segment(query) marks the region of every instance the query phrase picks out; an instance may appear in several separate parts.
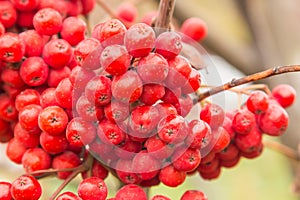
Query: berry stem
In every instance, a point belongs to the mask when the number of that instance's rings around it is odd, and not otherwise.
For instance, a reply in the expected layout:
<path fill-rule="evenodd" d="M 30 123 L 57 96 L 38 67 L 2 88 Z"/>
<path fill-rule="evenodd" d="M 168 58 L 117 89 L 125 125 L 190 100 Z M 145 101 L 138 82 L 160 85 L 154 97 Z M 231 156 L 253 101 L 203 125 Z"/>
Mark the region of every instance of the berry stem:
<path fill-rule="evenodd" d="M 74 169 L 74 170 L 67 179 L 65 179 L 63 183 L 59 186 L 51 196 L 49 199 L 50 200 L 55 200 L 55 199 L 58 195 L 66 186 L 69 183 L 79 174 L 91 168 L 93 161 L 94 158 L 89 154 L 89 155 L 85 161 L 80 165 Z"/>
<path fill-rule="evenodd" d="M 299 156 L 296 150 L 293 149 L 285 145 L 280 143 L 273 140 L 265 140 L 263 144 L 267 147 L 281 153 L 286 156 L 292 159 L 297 161 L 299 160 Z"/>
<path fill-rule="evenodd" d="M 198 102 L 200 102 L 204 99 L 208 97 L 223 91 L 228 90 L 231 88 L 248 83 L 264 79 L 273 76 L 286 73 L 300 71 L 300 65 L 291 65 L 289 66 L 281 66 L 272 68 L 250 75 L 237 79 L 232 79 L 231 81 L 219 86 L 210 89 L 198 95 Z"/>
<path fill-rule="evenodd" d="M 108 6 L 108 4 L 103 0 L 96 0 L 97 4 L 102 8 L 103 8 L 104 11 L 112 18 L 118 19 L 118 18 L 115 13 L 113 9 Z"/>
<path fill-rule="evenodd" d="M 176 0 L 161 0 L 159 6 L 158 15 L 155 21 L 155 27 L 158 28 L 163 29 L 168 28 L 168 29 L 172 26 L 170 26 L 173 15 Z M 161 32 L 160 30 L 159 33 Z"/>

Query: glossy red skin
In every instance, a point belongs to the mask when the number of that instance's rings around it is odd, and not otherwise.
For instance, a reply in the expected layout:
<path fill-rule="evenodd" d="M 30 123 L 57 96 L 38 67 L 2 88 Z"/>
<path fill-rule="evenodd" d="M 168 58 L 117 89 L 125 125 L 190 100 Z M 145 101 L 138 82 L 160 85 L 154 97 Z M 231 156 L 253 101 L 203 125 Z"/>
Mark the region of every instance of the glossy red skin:
<path fill-rule="evenodd" d="M 0 199 L 3 200 L 12 200 L 11 191 L 10 193 L 11 183 L 3 181 L 1 181 L 0 184 Z"/>
<path fill-rule="evenodd" d="M 39 115 L 42 110 L 42 107 L 38 105 L 32 104 L 26 106 L 19 112 L 18 119 L 20 124 L 22 128 L 30 132 L 37 132 L 35 131 L 39 129 L 38 123 L 38 119 Z"/>
<path fill-rule="evenodd" d="M 166 58 L 169 59 L 173 58 L 178 55 L 181 51 L 182 47 L 181 38 L 176 32 L 172 31 L 167 31 L 162 33 L 157 37 L 155 45 L 156 51 L 156 52 L 160 54 Z"/>
<path fill-rule="evenodd" d="M 40 106 L 41 104 L 42 108 L 45 108 L 49 106 L 59 106 L 58 102 L 56 100 L 55 93 L 56 89 L 54 88 L 48 88 L 44 90 L 40 95 Z"/>
<path fill-rule="evenodd" d="M 20 75 L 22 79 L 27 85 L 32 86 L 39 86 L 45 83 L 47 80 L 49 73 L 49 68 L 48 66 L 41 57 L 29 57 L 23 62 L 20 68 Z"/>
<path fill-rule="evenodd" d="M 230 143 L 230 136 L 227 131 L 223 127 L 219 127 L 218 129 L 213 130 L 212 134 L 213 136 L 213 142 L 212 140 L 213 144 L 214 142 L 212 150 L 216 152 L 219 152 L 226 148 Z"/>
<path fill-rule="evenodd" d="M 9 67 L 7 67 L 3 69 L 1 73 L 1 80 L 6 84 L 13 87 L 18 88 L 22 88 L 25 84 L 20 75 L 19 70 L 14 69 Z"/>
<path fill-rule="evenodd" d="M 216 129 L 222 125 L 224 121 L 225 114 L 223 108 L 216 104 L 207 104 L 201 109 L 200 114 L 200 119 L 204 121 L 210 125 L 211 127 L 211 129 Z"/>
<path fill-rule="evenodd" d="M 131 139 L 127 139 L 123 145 L 119 148 L 115 148 L 114 151 L 115 154 L 121 159 L 132 159 L 136 153 L 140 152 L 142 149 L 142 144 L 140 142 L 132 141 Z"/>
<path fill-rule="evenodd" d="M 49 73 L 49 75 L 47 81 L 47 85 L 50 87 L 57 87 L 57 86 L 60 82 L 62 80 L 65 78 L 68 78 L 71 72 L 70 68 L 68 66 L 64 66 L 64 67 L 58 69 L 50 68 Z"/>
<path fill-rule="evenodd" d="M 177 111 L 177 113 L 184 117 L 185 117 L 189 114 L 192 109 L 194 105 L 193 100 L 191 97 L 192 96 L 186 95 L 181 95 L 180 98 L 179 98 L 177 103 L 173 104 L 175 107 Z"/>
<path fill-rule="evenodd" d="M 92 57 L 88 55 L 96 54 L 99 56 L 101 53 L 101 51 L 97 52 L 102 49 L 100 47 L 99 49 L 100 43 L 97 39 L 93 38 L 86 38 L 77 44 L 74 50 L 74 56 L 77 64 L 85 69 L 95 69 L 99 68 L 98 62 L 96 65 L 92 65 L 86 64 L 85 65 L 87 57 L 89 59 Z M 94 60 L 93 61 L 94 63 Z"/>
<path fill-rule="evenodd" d="M 168 74 L 165 80 L 165 83 L 168 88 L 174 88 L 181 87 L 187 84 L 190 75 L 192 70 L 192 68 L 187 59 L 179 55 L 180 56 L 177 56 L 172 59 L 168 60 L 169 68 Z"/>
<path fill-rule="evenodd" d="M 135 200 L 137 199 L 142 200 L 146 200 L 148 199 L 146 194 L 144 190 L 139 186 L 134 184 L 129 184 L 122 187 L 122 188 L 117 191 L 115 198 L 119 200 Z"/>
<path fill-rule="evenodd" d="M 167 77 L 169 68 L 167 60 L 161 55 L 157 53 L 150 53 L 146 56 L 141 58 L 139 62 L 137 67 L 137 71 L 139 75 L 143 82 L 147 84 L 150 83 L 159 83 L 161 82 Z"/>
<path fill-rule="evenodd" d="M 31 29 L 33 28 L 33 19 L 36 12 L 37 11 L 29 11 L 27 12 L 18 12 L 18 16 L 17 20 L 16 25 L 24 28 Z"/>
<path fill-rule="evenodd" d="M 37 8 L 37 7 L 40 2 L 39 0 L 30 0 L 26 1 L 20 0 L 12 0 L 13 5 L 14 3 L 15 8 L 21 11 L 32 11 Z"/>
<path fill-rule="evenodd" d="M 164 103 L 168 103 L 173 105 L 178 104 L 180 96 L 181 96 L 181 88 L 176 88 L 170 89 L 172 88 L 165 87 L 165 94 L 161 99 Z"/>
<path fill-rule="evenodd" d="M 111 19 L 103 23 L 101 30 L 99 34 L 99 41 L 100 41 L 102 46 L 105 47 L 116 44 L 122 45 L 124 42 L 124 36 L 126 32 L 126 28 L 125 26 L 120 20 L 116 19 Z"/>
<path fill-rule="evenodd" d="M 163 85 L 157 84 L 147 84 L 143 85 L 143 91 L 141 95 L 140 100 L 141 102 L 147 105 L 152 105 L 156 103 L 159 100 L 165 95 L 165 87 Z"/>
<path fill-rule="evenodd" d="M 173 154 L 174 150 L 174 149 L 169 146 L 158 137 L 156 135 L 147 139 L 144 145 L 146 147 L 148 154 L 149 154 L 153 157 L 159 160 L 165 159 L 169 157 Z"/>
<path fill-rule="evenodd" d="M 200 88 L 201 84 L 201 78 L 200 74 L 196 69 L 192 68 L 192 70 L 188 79 L 188 81 L 181 89 L 182 93 L 185 94 L 189 94 L 195 92 Z"/>
<path fill-rule="evenodd" d="M 101 65 L 106 72 L 114 76 L 121 75 L 125 73 L 128 69 L 130 66 L 132 57 L 129 55 L 125 47 L 120 45 L 115 44 L 117 45 L 112 45 L 108 46 L 103 50 L 101 54 L 100 61 Z"/>
<path fill-rule="evenodd" d="M 225 116 L 224 121 L 222 127 L 227 131 L 230 136 L 230 139 L 233 140 L 234 140 L 234 138 L 236 134 L 232 127 L 232 119 L 228 118 L 230 117 Z"/>
<path fill-rule="evenodd" d="M 248 134 L 251 130 L 253 128 L 256 126 L 256 120 L 254 114 L 247 109 L 241 109 L 235 114 L 233 119 L 232 122 L 232 126 L 236 133 L 241 134 Z"/>
<path fill-rule="evenodd" d="M 246 102 L 246 107 L 247 105 L 248 110 L 255 114 L 260 114 L 265 112 L 268 108 L 269 102 L 268 103 L 268 98 L 267 94 L 261 91 L 258 90 L 256 91 L 251 92 Z"/>
<path fill-rule="evenodd" d="M 161 118 L 162 119 L 169 115 L 174 114 L 178 114 L 176 109 L 173 105 L 168 103 L 163 103 L 161 102 L 155 105 L 155 107 L 157 107 L 159 111 Z"/>
<path fill-rule="evenodd" d="M 180 171 L 176 169 L 171 165 L 168 166 L 162 169 L 161 170 L 159 174 L 159 180 L 165 185 L 171 187 L 176 187 L 180 185 L 185 181 L 186 177 L 186 172 L 182 171 Z"/>
<path fill-rule="evenodd" d="M 280 84 L 273 88 L 272 92 L 272 96 L 278 101 L 280 105 L 284 108 L 291 106 L 294 102 L 296 98 L 296 91 L 292 86 L 285 84 Z"/>
<path fill-rule="evenodd" d="M 138 57 L 142 57 L 147 56 L 154 47 L 155 45 L 155 33 L 152 28 L 152 27 L 146 24 L 142 23 L 136 23 L 129 28 L 125 34 L 124 41 L 126 47 L 130 55 L 137 58 Z"/>
<path fill-rule="evenodd" d="M 107 178 L 109 172 L 108 171 L 103 165 L 100 161 L 96 160 L 94 160 L 93 163 L 91 171 L 91 176 L 96 177 L 103 179 L 103 180 Z M 84 172 L 83 171 L 82 176 L 84 179 L 88 177 L 88 172 Z"/>
<path fill-rule="evenodd" d="M 118 156 L 114 155 L 112 155 L 113 150 L 114 146 L 113 144 L 109 143 L 105 143 L 99 140 L 99 139 L 95 139 L 94 142 L 89 145 L 89 150 L 92 154 L 94 156 L 100 161 L 106 165 L 107 165 L 111 166 L 114 161 L 115 163 L 118 159 Z"/>
<path fill-rule="evenodd" d="M 213 171 L 209 173 L 205 173 L 201 172 L 199 173 L 202 178 L 202 179 L 207 180 L 211 180 L 216 179 L 220 176 L 221 172 L 221 168 L 220 166 Z"/>
<path fill-rule="evenodd" d="M 118 101 L 110 101 L 112 102 L 104 107 L 104 111 L 105 117 L 109 120 L 113 122 L 120 122 L 126 120 L 129 115 L 129 109 L 130 109 L 128 104 L 125 104 Z"/>
<path fill-rule="evenodd" d="M 66 112 L 60 107 L 56 106 L 51 106 L 44 108 L 40 113 L 38 118 L 38 122 L 40 129 L 47 133 L 51 135 L 58 135 L 62 133 L 65 129 L 67 127 L 68 121 L 68 116 Z"/>
<path fill-rule="evenodd" d="M 151 157 L 151 155 L 146 152 L 141 151 L 135 155 L 132 162 L 133 172 L 136 172 L 142 180 L 149 180 L 155 177 L 159 172 L 161 165 L 162 164 L 160 160 L 154 159 L 156 158 Z"/>
<path fill-rule="evenodd" d="M 72 192 L 67 191 L 62 193 L 55 199 L 58 200 L 82 200 L 79 196 Z"/>
<path fill-rule="evenodd" d="M 205 194 L 201 191 L 197 190 L 189 190 L 183 193 L 185 194 L 182 195 L 180 200 L 208 200 L 208 199 Z"/>
<path fill-rule="evenodd" d="M 232 143 L 229 145 L 224 149 L 218 153 L 218 157 L 219 159 L 224 161 L 225 159 L 225 161 L 235 159 L 239 154 L 239 150 L 234 143 Z"/>
<path fill-rule="evenodd" d="M 186 138 L 188 130 L 188 126 L 185 120 L 182 116 L 173 114 L 168 116 L 164 119 L 160 121 L 157 128 L 158 130 L 158 135 L 162 141 L 166 142 L 167 143 L 175 143 L 175 144 L 182 141 Z"/>
<path fill-rule="evenodd" d="M 7 32 L 1 36 L 0 37 L 0 59 L 7 62 L 20 62 L 23 57 L 25 53 L 25 45 L 18 35 L 14 33 Z"/>
<path fill-rule="evenodd" d="M 76 93 L 81 93 L 82 90 L 83 92 L 89 80 L 96 76 L 95 72 L 90 70 L 87 70 L 79 66 L 77 66 L 73 68 L 69 77 L 70 80 L 73 86 Z"/>
<path fill-rule="evenodd" d="M 62 38 L 66 40 L 70 45 L 74 46 L 84 39 L 85 39 L 85 35 L 86 29 L 87 29 L 86 24 L 82 19 L 76 17 L 72 17 L 72 16 L 65 19 L 64 20 L 62 24 L 61 34 Z"/>
<path fill-rule="evenodd" d="M 244 157 L 248 159 L 252 159 L 256 158 L 262 154 L 264 146 L 263 147 L 263 143 L 262 143 L 253 151 L 249 152 L 245 152 L 241 151 L 240 154 L 241 157 Z"/>
<path fill-rule="evenodd" d="M 18 139 L 14 138 L 12 138 L 8 143 L 6 149 L 6 154 L 9 159 L 15 163 L 20 164 L 22 163 L 22 158 L 24 154 L 27 149 Z"/>
<path fill-rule="evenodd" d="M 60 169 L 73 168 L 79 166 L 80 162 L 81 163 L 80 159 L 78 155 L 70 151 L 64 151 L 63 153 L 55 156 L 52 161 L 52 168 L 55 169 Z M 57 177 L 60 179 L 65 179 L 69 176 L 71 175 L 72 171 L 70 172 L 57 172 Z"/>
<path fill-rule="evenodd" d="M 20 94 L 16 96 L 15 102 L 15 106 L 18 111 L 19 111 L 26 106 L 31 104 L 40 105 L 40 93 L 33 89 L 24 89 Z"/>
<path fill-rule="evenodd" d="M 25 45 L 25 56 L 30 57 L 35 56 L 39 56 L 43 53 L 42 52 L 45 42 L 43 36 L 39 35 L 36 31 L 32 29 L 33 30 L 27 30 L 23 32 L 20 33 L 19 36 L 21 38 Z"/>
<path fill-rule="evenodd" d="M 49 35 L 49 36 L 53 35 L 57 33 L 61 30 L 62 22 L 62 17 L 60 13 L 54 9 L 50 8 L 42 8 L 44 9 L 40 9 L 35 15 L 33 19 L 33 24 L 35 29 L 39 34 L 44 35 Z"/>
<path fill-rule="evenodd" d="M 62 39 L 53 39 L 46 43 L 46 44 L 43 49 L 42 55 L 46 63 L 51 67 L 55 69 L 59 69 L 69 64 L 71 60 L 71 58 L 73 54 L 73 50 L 71 46 L 66 40 Z"/>
<path fill-rule="evenodd" d="M 116 172 L 118 176 L 118 177 L 123 183 L 128 184 L 137 184 L 142 181 L 141 180 L 138 175 L 134 172 L 133 173 L 132 166 L 132 160 L 128 160 L 120 159 L 117 161 L 116 168 Z"/>
<path fill-rule="evenodd" d="M 11 129 L 11 124 L 8 122 L 2 119 L 0 119 L 0 134 L 1 136 Z"/>
<path fill-rule="evenodd" d="M 69 9 L 70 7 L 68 6 L 68 2 L 63 0 L 40 0 L 40 2 L 39 9 L 48 8 L 52 8 L 56 10 L 60 13 L 63 18 L 65 18 L 68 14 Z"/>
<path fill-rule="evenodd" d="M 127 104 L 130 103 L 134 102 L 138 100 L 142 93 L 143 87 L 142 82 L 138 75 L 135 71 L 131 70 L 129 70 L 124 74 L 120 76 L 116 76 L 113 78 L 111 88 L 113 97 L 117 100 Z"/>
<path fill-rule="evenodd" d="M 5 29 L 4 25 L 0 22 L 0 36 L 1 36 L 5 33 Z"/>
<path fill-rule="evenodd" d="M 92 11 L 96 4 L 96 1 L 94 0 L 81 0 L 82 8 L 82 14 L 87 14 Z"/>
<path fill-rule="evenodd" d="M 52 154 L 58 154 L 64 152 L 68 147 L 69 143 L 64 134 L 53 136 L 48 134 L 44 132 L 42 132 L 40 136 L 40 144 L 41 146 L 47 153 Z"/>
<path fill-rule="evenodd" d="M 201 161 L 201 157 L 200 150 L 198 149 L 194 149 L 188 148 L 182 153 L 177 153 L 180 151 L 176 151 L 172 156 L 172 163 L 174 167 L 175 168 L 180 171 L 191 172 L 195 170 L 199 165 Z"/>
<path fill-rule="evenodd" d="M 258 125 L 260 129 L 262 132 L 272 136 L 278 136 L 283 134 L 286 130 L 288 126 L 289 122 L 289 117 L 287 112 L 280 105 L 273 103 L 269 105 L 269 107 L 265 113 L 258 117 Z"/>
<path fill-rule="evenodd" d="M 87 121 L 97 121 L 96 109 L 95 105 L 88 100 L 85 95 L 83 95 L 77 100 L 76 105 L 76 111 L 78 115 L 82 118 Z"/>
<path fill-rule="evenodd" d="M 184 34 L 188 36 L 194 40 L 198 41 L 203 39 L 206 37 L 207 33 L 207 26 L 205 22 L 202 19 L 194 17 L 191 17 L 184 21 L 181 27 L 180 31 Z"/>
<path fill-rule="evenodd" d="M 97 134 L 100 139 L 105 143 L 117 145 L 121 144 L 124 140 L 125 140 L 126 136 L 125 132 L 122 131 L 118 125 L 114 123 L 107 120 L 104 120 L 99 123 L 98 128 Z"/>
<path fill-rule="evenodd" d="M 3 91 L 12 99 L 15 99 L 18 94 L 19 94 L 26 89 L 30 87 L 25 85 L 24 86 L 20 88 L 16 88 L 6 84 L 3 84 L 2 87 Z"/>
<path fill-rule="evenodd" d="M 253 128 L 249 133 L 245 135 L 237 134 L 235 138 L 235 143 L 238 148 L 243 152 L 250 153 L 257 150 L 260 146 L 262 142 L 262 134 L 257 128 Z"/>
<path fill-rule="evenodd" d="M 1 94 L 0 97 L 0 118 L 4 120 L 9 122 L 16 121 L 18 118 L 18 112 L 15 107 L 15 103 L 14 100 L 9 97 L 5 94 Z"/>
<path fill-rule="evenodd" d="M 101 200 L 105 200 L 107 196 L 108 192 L 107 186 L 103 180 L 97 177 L 92 177 L 85 179 L 82 181 L 80 183 L 77 190 L 78 190 L 78 196 L 85 200 L 92 200 L 96 199 Z M 94 195 L 91 195 L 92 194 Z"/>
<path fill-rule="evenodd" d="M 33 172 L 39 170 L 49 169 L 51 166 L 51 156 L 41 148 L 37 147 L 35 148 L 33 148 L 27 149 L 22 158 L 22 162 L 23 168 L 27 174 L 28 173 Z"/>
<path fill-rule="evenodd" d="M 18 139 L 26 148 L 30 148 L 37 147 L 39 144 L 39 139 L 40 131 L 35 132 L 31 132 L 27 131 L 21 127 L 20 123 L 17 123 L 14 128 L 14 137 Z"/>
<path fill-rule="evenodd" d="M 241 157 L 240 154 L 234 158 L 230 160 L 220 160 L 220 166 L 227 168 L 231 168 L 236 166 L 239 162 Z"/>
<path fill-rule="evenodd" d="M 68 109 L 72 109 L 73 107 L 73 92 L 74 88 L 69 78 L 65 78 L 63 79 L 62 79 L 58 85 L 57 85 L 55 93 L 56 100 L 61 107 Z"/>
<path fill-rule="evenodd" d="M 208 174 L 214 172 L 219 166 L 219 162 L 220 162 L 219 158 L 215 156 L 211 161 L 203 163 L 200 163 L 200 164 L 197 169 L 198 171 L 198 172 L 202 173 L 206 173 Z"/>
<path fill-rule="evenodd" d="M 156 195 L 150 198 L 152 199 L 149 200 L 171 200 L 171 199 L 163 195 Z"/>
<path fill-rule="evenodd" d="M 205 164 L 210 162 L 214 160 L 217 155 L 216 156 L 217 153 L 213 151 L 210 151 L 210 152 L 201 158 L 201 164 Z"/>
<path fill-rule="evenodd" d="M 0 4 L 0 13 L 3 13 L 0 16 L 0 21 L 4 26 L 5 28 L 9 28 L 13 26 L 15 23 L 17 19 L 17 13 L 13 5 L 10 1 L 1 1 Z"/>
<path fill-rule="evenodd" d="M 37 179 L 30 175 L 23 175 L 19 177 L 12 182 L 11 190 L 11 194 L 14 199 L 17 200 L 38 200 L 40 197 L 42 193 L 42 189 L 40 184 Z"/>
<path fill-rule="evenodd" d="M 104 106 L 110 103 L 111 102 L 112 94 L 112 90 L 111 85 L 112 87 L 112 81 L 107 77 L 103 75 L 101 75 L 95 77 L 88 82 L 85 88 L 85 95 L 89 101 L 95 105 L 96 106 Z"/>
<path fill-rule="evenodd" d="M 70 144 L 76 146 L 81 147 L 85 145 L 90 144 L 96 137 L 96 129 L 94 125 L 90 122 L 86 121 L 83 119 L 79 117 L 75 117 L 77 118 L 73 118 L 68 124 L 66 130 L 66 137 Z"/>
<path fill-rule="evenodd" d="M 125 3 L 120 4 L 116 11 L 116 14 L 121 21 L 128 23 L 132 23 L 136 20 L 138 13 L 137 8 L 132 3 L 128 2 L 123 2 Z"/>
<path fill-rule="evenodd" d="M 186 139 L 185 138 L 185 143 L 190 147 L 188 148 L 200 149 L 201 147 L 202 141 L 205 136 L 208 132 L 211 132 L 210 128 L 207 123 L 201 120 L 195 120 L 197 119 L 190 121 L 188 125 L 189 127 L 189 133 Z"/>
<path fill-rule="evenodd" d="M 159 112 L 156 107 L 149 106 L 145 105 L 140 105 L 142 106 L 138 106 L 131 111 L 131 114 L 129 124 L 132 131 L 133 129 L 134 136 L 136 136 L 145 137 L 155 129 L 160 119 Z"/>

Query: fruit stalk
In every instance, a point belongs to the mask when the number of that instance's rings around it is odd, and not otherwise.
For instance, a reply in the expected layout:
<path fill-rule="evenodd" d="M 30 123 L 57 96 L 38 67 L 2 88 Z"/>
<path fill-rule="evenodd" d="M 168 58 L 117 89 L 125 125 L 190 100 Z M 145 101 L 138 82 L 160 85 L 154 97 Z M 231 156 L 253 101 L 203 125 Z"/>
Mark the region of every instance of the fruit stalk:
<path fill-rule="evenodd" d="M 161 0 L 160 3 L 158 13 L 158 15 L 155 21 L 155 27 L 157 28 L 164 29 L 172 27 L 170 26 L 174 10 L 175 6 L 175 4 L 176 0 Z"/>
<path fill-rule="evenodd" d="M 232 79 L 231 81 L 219 86 L 210 89 L 198 95 L 198 102 L 200 102 L 206 98 L 213 95 L 223 91 L 228 90 L 234 87 L 248 83 L 264 79 L 273 76 L 286 73 L 292 72 L 296 72 L 300 71 L 300 65 L 291 65 L 289 66 L 281 66 L 272 68 L 256 73 L 237 79 Z"/>

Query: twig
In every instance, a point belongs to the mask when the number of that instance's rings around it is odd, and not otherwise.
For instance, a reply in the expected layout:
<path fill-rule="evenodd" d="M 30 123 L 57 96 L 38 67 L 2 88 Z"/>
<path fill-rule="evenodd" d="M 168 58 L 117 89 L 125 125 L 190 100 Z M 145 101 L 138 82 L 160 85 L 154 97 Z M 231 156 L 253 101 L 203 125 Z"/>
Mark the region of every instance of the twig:
<path fill-rule="evenodd" d="M 285 145 L 280 143 L 273 140 L 266 140 L 263 142 L 264 146 L 265 146 L 276 151 L 281 153 L 286 156 L 296 161 L 299 161 L 299 156 L 296 150 L 293 149 Z"/>
<path fill-rule="evenodd" d="M 155 27 L 159 29 L 169 29 L 170 27 L 171 21 L 173 16 L 175 5 L 176 0 L 161 0 L 159 6 L 158 15 L 156 19 L 155 20 Z M 158 34 L 164 31 L 162 30 L 158 30 Z"/>
<path fill-rule="evenodd" d="M 208 97 L 221 92 L 237 86 L 256 81 L 264 79 L 273 76 L 286 73 L 292 72 L 296 72 L 300 71 L 300 65 L 292 65 L 290 66 L 283 66 L 271 68 L 264 71 L 260 72 L 237 79 L 232 79 L 232 81 L 208 90 L 198 95 L 198 102 L 199 102 Z"/>
<path fill-rule="evenodd" d="M 109 8 L 111 7 L 109 6 L 108 5 L 104 0 L 96 0 L 97 4 L 104 9 L 107 14 L 112 18 L 116 18 L 116 19 L 118 18 L 115 13 L 113 9 Z"/>

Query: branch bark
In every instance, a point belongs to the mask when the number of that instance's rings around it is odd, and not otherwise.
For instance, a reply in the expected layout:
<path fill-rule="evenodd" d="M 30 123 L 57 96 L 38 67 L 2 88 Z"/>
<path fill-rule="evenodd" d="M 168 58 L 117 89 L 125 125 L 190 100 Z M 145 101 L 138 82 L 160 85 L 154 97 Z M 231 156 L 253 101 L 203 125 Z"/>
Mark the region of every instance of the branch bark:
<path fill-rule="evenodd" d="M 170 29 L 171 26 L 170 26 L 172 19 L 174 11 L 175 5 L 176 0 L 161 0 L 159 6 L 158 15 L 155 22 L 155 27 L 159 29 Z M 158 34 L 161 32 L 163 32 L 162 30 L 158 30 L 159 33 Z"/>

